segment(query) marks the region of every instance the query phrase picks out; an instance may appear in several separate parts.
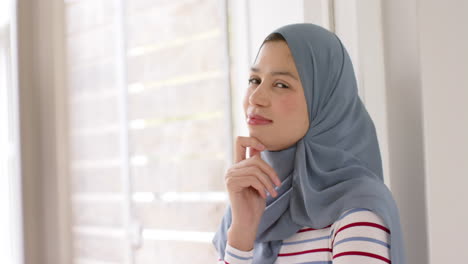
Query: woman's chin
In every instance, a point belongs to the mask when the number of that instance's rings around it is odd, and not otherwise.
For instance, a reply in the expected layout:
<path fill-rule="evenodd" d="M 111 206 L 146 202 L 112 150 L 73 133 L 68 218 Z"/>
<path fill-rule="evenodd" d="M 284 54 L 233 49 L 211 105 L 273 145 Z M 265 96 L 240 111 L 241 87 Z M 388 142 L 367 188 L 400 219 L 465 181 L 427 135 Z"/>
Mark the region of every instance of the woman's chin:
<path fill-rule="evenodd" d="M 266 139 L 264 135 L 264 133 L 260 133 L 254 129 L 249 129 L 249 137 L 252 137 L 258 140 L 264 145 L 266 144 Z"/>

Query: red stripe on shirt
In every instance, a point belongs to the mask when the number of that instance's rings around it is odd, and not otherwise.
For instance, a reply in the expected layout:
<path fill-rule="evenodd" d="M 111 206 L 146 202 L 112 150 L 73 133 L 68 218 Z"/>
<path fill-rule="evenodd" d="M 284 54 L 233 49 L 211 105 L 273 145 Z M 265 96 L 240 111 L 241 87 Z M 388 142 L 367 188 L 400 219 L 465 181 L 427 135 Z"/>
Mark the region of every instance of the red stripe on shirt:
<path fill-rule="evenodd" d="M 357 255 L 370 257 L 374 258 L 379 259 L 388 263 L 390 263 L 392 262 L 388 259 L 379 255 L 366 252 L 354 251 L 346 251 L 348 252 L 344 252 L 334 255 L 333 258 L 334 259 L 341 256 L 352 255 Z"/>
<path fill-rule="evenodd" d="M 375 223 L 369 222 L 356 222 L 344 226 L 339 229 L 334 235 L 333 239 L 332 240 L 332 246 L 338 233 L 345 229 L 357 226 L 369 226 L 381 229 L 386 232 L 390 234 L 390 230 L 387 228 L 381 225 Z"/>
<path fill-rule="evenodd" d="M 324 251 L 328 252 L 332 252 L 332 249 L 328 248 L 321 248 L 317 249 L 309 250 L 297 252 L 285 253 L 278 254 L 278 257 L 289 256 L 305 254 L 309 253 L 320 252 L 324 252 Z"/>
<path fill-rule="evenodd" d="M 344 226 L 339 229 L 334 235 L 333 239 L 332 240 L 332 246 L 338 233 L 345 229 L 357 226 L 369 226 L 381 229 L 386 232 L 390 234 L 390 230 L 387 228 L 381 225 L 375 223 L 369 222 L 356 222 Z"/>

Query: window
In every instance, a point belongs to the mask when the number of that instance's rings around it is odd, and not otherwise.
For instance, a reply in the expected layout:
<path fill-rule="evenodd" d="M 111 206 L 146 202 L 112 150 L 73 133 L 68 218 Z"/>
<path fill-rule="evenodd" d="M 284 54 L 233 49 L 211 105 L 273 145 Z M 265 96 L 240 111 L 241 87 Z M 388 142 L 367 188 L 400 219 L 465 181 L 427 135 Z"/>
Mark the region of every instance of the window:
<path fill-rule="evenodd" d="M 67 74 L 69 99 L 71 153 L 70 157 L 72 190 L 74 263 L 210 263 L 218 259 L 211 240 L 223 214 L 227 199 L 224 189 L 224 171 L 230 161 L 231 128 L 228 67 L 228 47 L 226 33 L 226 9 L 224 1 L 214 0 L 154 1 L 124 1 L 124 6 L 113 0 L 94 0 L 72 1 L 66 3 Z"/>

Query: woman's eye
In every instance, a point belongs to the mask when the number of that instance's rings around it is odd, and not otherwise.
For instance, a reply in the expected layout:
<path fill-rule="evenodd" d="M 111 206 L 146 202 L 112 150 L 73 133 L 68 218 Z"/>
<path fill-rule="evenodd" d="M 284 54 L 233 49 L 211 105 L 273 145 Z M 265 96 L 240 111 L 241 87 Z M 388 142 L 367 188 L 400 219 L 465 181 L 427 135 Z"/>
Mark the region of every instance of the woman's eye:
<path fill-rule="evenodd" d="M 289 86 L 285 84 L 281 83 L 277 82 L 279 83 L 276 83 L 276 87 L 277 86 L 281 88 L 289 88 Z"/>
<path fill-rule="evenodd" d="M 259 84 L 260 82 L 258 79 L 254 78 L 250 78 L 248 81 L 249 84 Z"/>

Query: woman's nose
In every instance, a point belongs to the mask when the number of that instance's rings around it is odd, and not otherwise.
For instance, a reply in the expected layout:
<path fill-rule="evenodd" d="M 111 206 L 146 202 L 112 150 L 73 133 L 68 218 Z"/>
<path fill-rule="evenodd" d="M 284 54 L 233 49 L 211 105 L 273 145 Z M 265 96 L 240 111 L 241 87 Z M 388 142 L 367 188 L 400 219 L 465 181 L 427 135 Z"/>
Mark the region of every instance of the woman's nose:
<path fill-rule="evenodd" d="M 264 90 L 268 88 L 261 84 L 256 87 L 256 89 L 250 94 L 249 98 L 249 102 L 251 105 L 255 105 L 266 106 L 269 104 L 269 96 L 268 91 L 266 91 Z"/>

